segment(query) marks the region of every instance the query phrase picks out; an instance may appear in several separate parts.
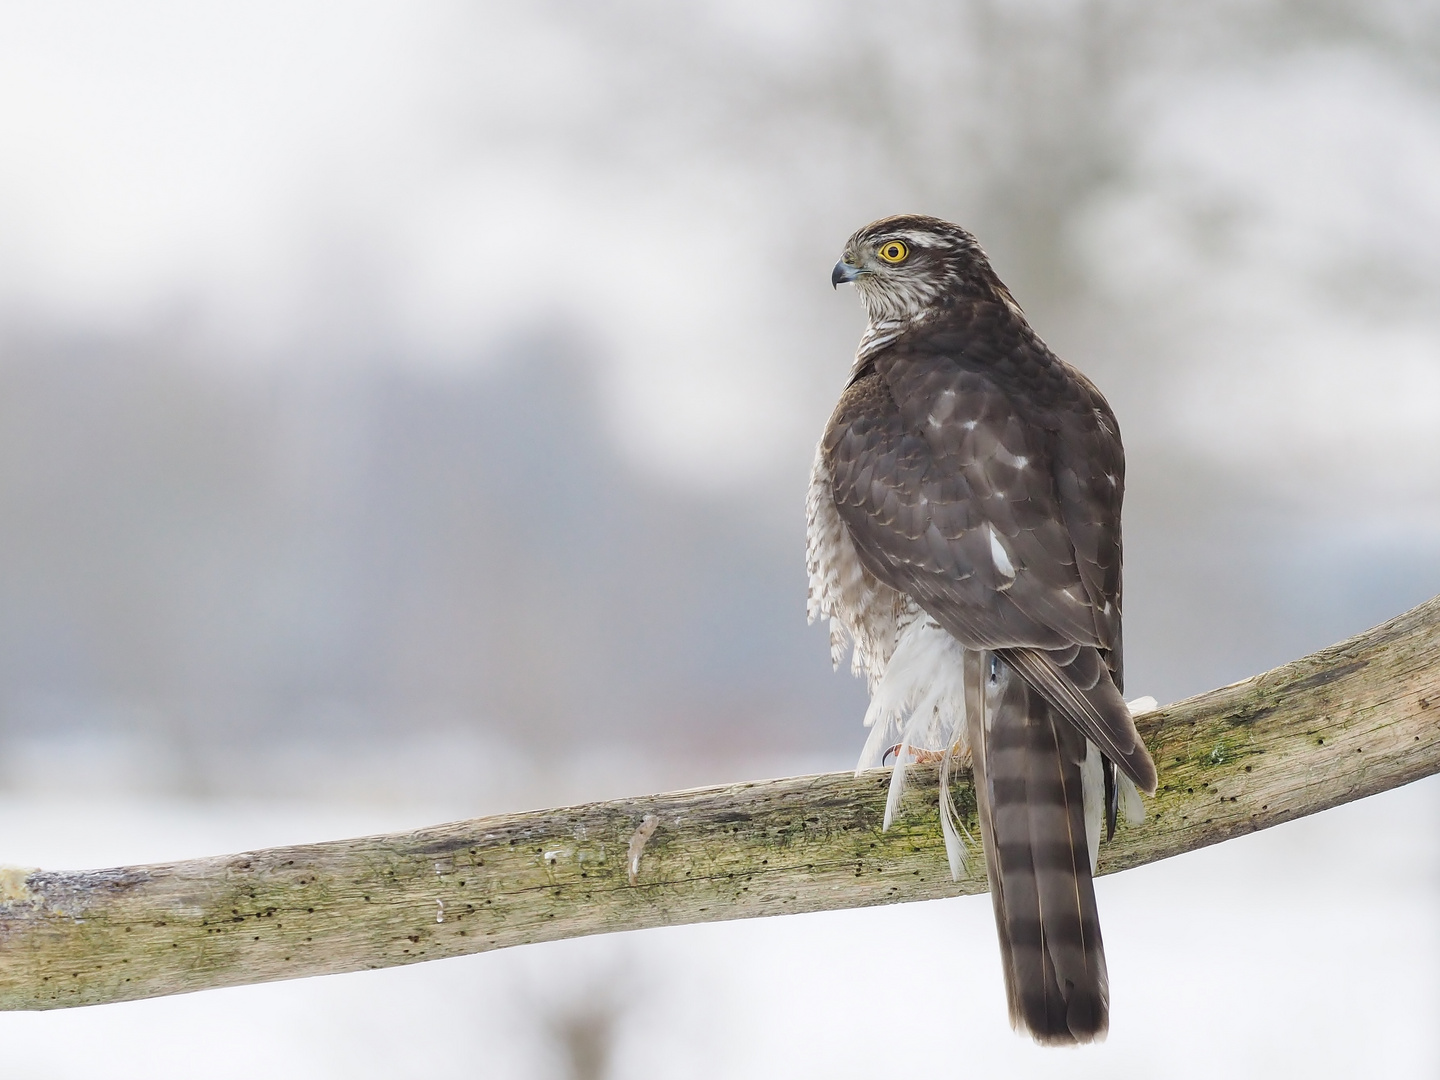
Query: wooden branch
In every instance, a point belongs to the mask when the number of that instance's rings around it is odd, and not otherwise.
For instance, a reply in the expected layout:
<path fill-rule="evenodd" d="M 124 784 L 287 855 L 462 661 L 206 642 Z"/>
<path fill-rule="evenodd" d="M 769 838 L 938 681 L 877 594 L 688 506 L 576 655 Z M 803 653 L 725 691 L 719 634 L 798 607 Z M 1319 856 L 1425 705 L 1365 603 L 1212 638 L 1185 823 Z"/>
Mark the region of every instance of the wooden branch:
<path fill-rule="evenodd" d="M 165 864 L 73 873 L 0 869 L 0 1008 L 39 1009 L 102 1003 L 216 987 L 404 964 L 540 941 L 637 928 L 901 902 L 984 891 L 983 859 L 974 858 L 976 878 L 951 882 L 938 823 L 935 769 L 917 766 L 897 821 L 887 834 L 880 831 L 888 774 L 881 770 L 766 781 L 475 820 L 404 833 Z M 1440 771 L 1440 601 L 1438 597 L 1383 626 L 1267 673 L 1145 715 L 1138 722 L 1160 770 L 1160 789 L 1143 826 L 1125 827 L 1102 849 L 1101 872 L 1113 872 L 1201 847 L 1375 793 Z M 973 791 L 962 776 L 955 793 L 969 830 L 977 836 Z"/>

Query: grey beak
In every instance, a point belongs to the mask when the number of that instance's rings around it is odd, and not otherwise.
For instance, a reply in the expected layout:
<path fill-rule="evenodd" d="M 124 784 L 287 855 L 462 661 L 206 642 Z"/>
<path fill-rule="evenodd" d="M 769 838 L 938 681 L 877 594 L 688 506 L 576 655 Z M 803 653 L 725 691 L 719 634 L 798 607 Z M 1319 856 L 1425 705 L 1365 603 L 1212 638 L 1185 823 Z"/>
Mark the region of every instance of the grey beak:
<path fill-rule="evenodd" d="M 854 282 L 861 272 L 858 268 L 849 264 L 842 259 L 833 268 L 831 277 L 832 287 L 838 287 L 838 284 Z"/>

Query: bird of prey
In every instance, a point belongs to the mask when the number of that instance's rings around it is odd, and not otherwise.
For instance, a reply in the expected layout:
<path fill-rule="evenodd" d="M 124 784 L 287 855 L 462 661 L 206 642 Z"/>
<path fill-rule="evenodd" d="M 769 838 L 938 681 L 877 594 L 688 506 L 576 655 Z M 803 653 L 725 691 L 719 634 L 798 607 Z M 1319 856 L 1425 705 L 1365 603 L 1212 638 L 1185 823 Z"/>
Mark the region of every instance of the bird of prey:
<path fill-rule="evenodd" d="M 1108 980 L 1091 877 L 1103 819 L 1113 833 L 1121 785 L 1154 794 L 1157 773 L 1122 695 L 1121 535 L 1124 459 L 1116 418 L 1097 387 L 1043 344 L 970 232 L 934 217 L 905 215 L 876 221 L 849 238 L 831 284 L 854 283 L 869 315 L 853 366 L 818 448 L 807 501 L 810 619 L 828 618 L 835 665 L 853 644 L 853 669 L 869 678 L 871 731 L 860 768 L 883 764 L 890 746 L 898 750 L 886 816 L 887 828 L 902 789 L 905 761 L 928 752 L 942 759 L 941 817 L 953 874 L 963 873 L 965 849 L 948 793 L 949 770 L 968 760 L 974 771 L 981 835 L 999 937 L 1012 1025 L 1046 1045 L 1103 1039 L 1108 1027 Z"/>

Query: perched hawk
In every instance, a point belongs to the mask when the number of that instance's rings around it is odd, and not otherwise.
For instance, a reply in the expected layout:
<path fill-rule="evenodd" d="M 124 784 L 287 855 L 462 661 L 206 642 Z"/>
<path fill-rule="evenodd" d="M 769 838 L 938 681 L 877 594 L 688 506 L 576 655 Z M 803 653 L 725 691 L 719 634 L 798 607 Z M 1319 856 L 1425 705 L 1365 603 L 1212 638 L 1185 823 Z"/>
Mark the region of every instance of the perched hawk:
<path fill-rule="evenodd" d="M 898 801 L 907 759 L 930 752 L 942 758 L 942 821 L 953 872 L 961 874 L 965 856 L 948 793 L 948 773 L 955 760 L 972 764 L 1012 1023 L 1047 1045 L 1103 1038 L 1108 1026 L 1108 983 L 1091 875 L 1103 817 L 1113 832 L 1121 782 L 1153 794 L 1157 773 L 1121 693 L 1121 511 L 1125 463 L 1116 418 L 1098 389 L 1042 343 L 968 231 L 924 216 L 898 216 L 872 223 L 851 237 L 831 279 L 856 285 L 869 317 L 848 381 L 818 448 L 808 499 L 809 617 L 829 619 L 835 664 L 853 642 L 855 670 L 868 676 L 872 700 L 865 722 L 873 728 L 859 767 L 882 765 L 888 748 L 899 744 L 886 826 Z"/>

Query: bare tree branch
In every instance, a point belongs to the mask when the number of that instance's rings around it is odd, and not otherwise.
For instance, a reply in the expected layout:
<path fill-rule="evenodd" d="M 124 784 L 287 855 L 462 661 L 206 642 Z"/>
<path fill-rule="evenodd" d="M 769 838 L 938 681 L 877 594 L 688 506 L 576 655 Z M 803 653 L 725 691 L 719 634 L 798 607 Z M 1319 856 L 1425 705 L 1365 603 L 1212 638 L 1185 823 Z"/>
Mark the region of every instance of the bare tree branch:
<path fill-rule="evenodd" d="M 891 903 L 984 891 L 984 876 L 951 882 L 938 823 L 935 769 L 913 766 L 915 776 L 895 826 L 880 832 L 888 775 L 880 770 L 773 780 L 466 821 L 412 832 L 157 865 L 69 873 L 0 869 L 0 1007 L 39 1009 L 110 1002 L 217 987 L 398 965 L 533 942 L 637 928 Z M 1262 675 L 1144 715 L 1139 724 L 1160 769 L 1161 784 L 1143 825 L 1123 828 L 1101 854 L 1101 872 L 1117 871 L 1205 846 L 1388 789 L 1440 771 L 1440 597 L 1376 629 Z M 975 834 L 973 791 L 962 783 L 957 802 Z"/>

